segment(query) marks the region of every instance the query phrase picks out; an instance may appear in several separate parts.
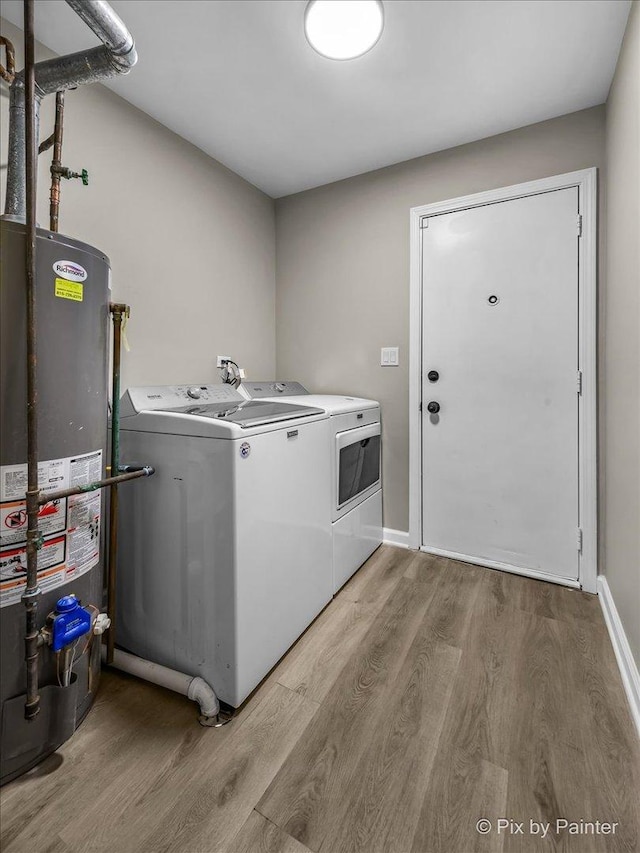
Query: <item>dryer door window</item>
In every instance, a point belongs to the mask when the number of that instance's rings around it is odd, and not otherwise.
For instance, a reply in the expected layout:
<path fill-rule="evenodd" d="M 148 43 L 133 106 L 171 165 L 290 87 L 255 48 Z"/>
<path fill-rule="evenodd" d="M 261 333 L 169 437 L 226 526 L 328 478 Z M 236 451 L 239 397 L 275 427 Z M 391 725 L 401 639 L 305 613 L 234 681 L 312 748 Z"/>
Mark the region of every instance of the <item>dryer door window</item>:
<path fill-rule="evenodd" d="M 380 424 L 376 424 L 369 426 L 352 430 L 338 435 L 338 488 L 337 503 L 339 509 L 349 502 L 369 492 L 380 480 Z"/>

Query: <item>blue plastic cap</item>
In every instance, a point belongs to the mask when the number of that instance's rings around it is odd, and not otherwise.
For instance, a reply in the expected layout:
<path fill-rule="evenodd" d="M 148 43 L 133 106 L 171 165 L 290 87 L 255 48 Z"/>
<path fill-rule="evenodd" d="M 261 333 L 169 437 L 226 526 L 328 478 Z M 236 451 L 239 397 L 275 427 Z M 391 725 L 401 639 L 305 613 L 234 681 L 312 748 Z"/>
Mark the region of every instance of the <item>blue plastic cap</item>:
<path fill-rule="evenodd" d="M 68 613 L 79 607 L 79 602 L 75 595 L 72 594 L 59 598 L 56 604 L 56 611 L 59 613 Z"/>

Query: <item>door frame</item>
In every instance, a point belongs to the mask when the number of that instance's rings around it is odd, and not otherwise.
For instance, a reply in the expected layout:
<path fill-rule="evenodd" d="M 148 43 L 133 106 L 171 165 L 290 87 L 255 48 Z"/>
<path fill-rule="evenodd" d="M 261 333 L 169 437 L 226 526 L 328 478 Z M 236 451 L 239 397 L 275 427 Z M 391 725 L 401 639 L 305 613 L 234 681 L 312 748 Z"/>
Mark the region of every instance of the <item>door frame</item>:
<path fill-rule="evenodd" d="M 595 167 L 416 207 L 410 209 L 410 318 L 409 421 L 409 517 L 408 548 L 434 552 L 423 545 L 422 512 L 422 237 L 421 222 L 423 218 L 577 186 L 581 230 L 578 259 L 579 317 L 579 369 L 582 373 L 582 392 L 578 394 L 579 414 L 579 516 L 582 535 L 582 548 L 579 554 L 579 578 L 578 585 L 587 592 L 596 593 L 597 567 L 597 251 L 597 171 Z M 522 574 L 554 581 L 553 576 L 522 570 Z M 566 583 L 560 578 L 554 582 Z"/>

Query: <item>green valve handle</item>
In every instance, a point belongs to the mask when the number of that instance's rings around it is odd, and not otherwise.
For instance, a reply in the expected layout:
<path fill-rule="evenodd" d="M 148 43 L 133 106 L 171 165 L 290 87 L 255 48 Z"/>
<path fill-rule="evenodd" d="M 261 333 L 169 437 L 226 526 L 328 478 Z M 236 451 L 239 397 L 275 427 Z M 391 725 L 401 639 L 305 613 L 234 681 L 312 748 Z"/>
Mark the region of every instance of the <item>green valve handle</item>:
<path fill-rule="evenodd" d="M 82 183 L 84 186 L 88 186 L 89 182 L 89 177 L 88 172 L 86 169 L 82 169 L 80 177 L 82 178 Z"/>

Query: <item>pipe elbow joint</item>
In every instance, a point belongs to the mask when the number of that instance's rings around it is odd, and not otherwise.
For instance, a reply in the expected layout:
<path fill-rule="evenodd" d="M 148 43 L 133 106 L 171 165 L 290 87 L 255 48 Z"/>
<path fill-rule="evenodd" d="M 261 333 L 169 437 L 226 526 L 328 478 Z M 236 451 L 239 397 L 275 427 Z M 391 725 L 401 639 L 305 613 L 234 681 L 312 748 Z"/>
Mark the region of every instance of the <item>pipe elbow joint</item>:
<path fill-rule="evenodd" d="M 124 23 L 106 0 L 65 0 L 70 7 L 98 37 L 111 55 L 111 65 L 116 73 L 126 73 L 137 63 L 137 54 L 133 37 Z"/>
<path fill-rule="evenodd" d="M 188 698 L 198 703 L 202 717 L 217 717 L 220 711 L 220 706 L 219 701 L 213 689 L 205 680 L 200 677 L 194 677 L 190 683 L 188 689 Z"/>
<path fill-rule="evenodd" d="M 132 39 L 131 45 L 126 52 L 120 53 L 114 53 L 112 52 L 110 61 L 114 72 L 118 75 L 128 74 L 138 61 L 138 56 L 135 44 Z"/>

